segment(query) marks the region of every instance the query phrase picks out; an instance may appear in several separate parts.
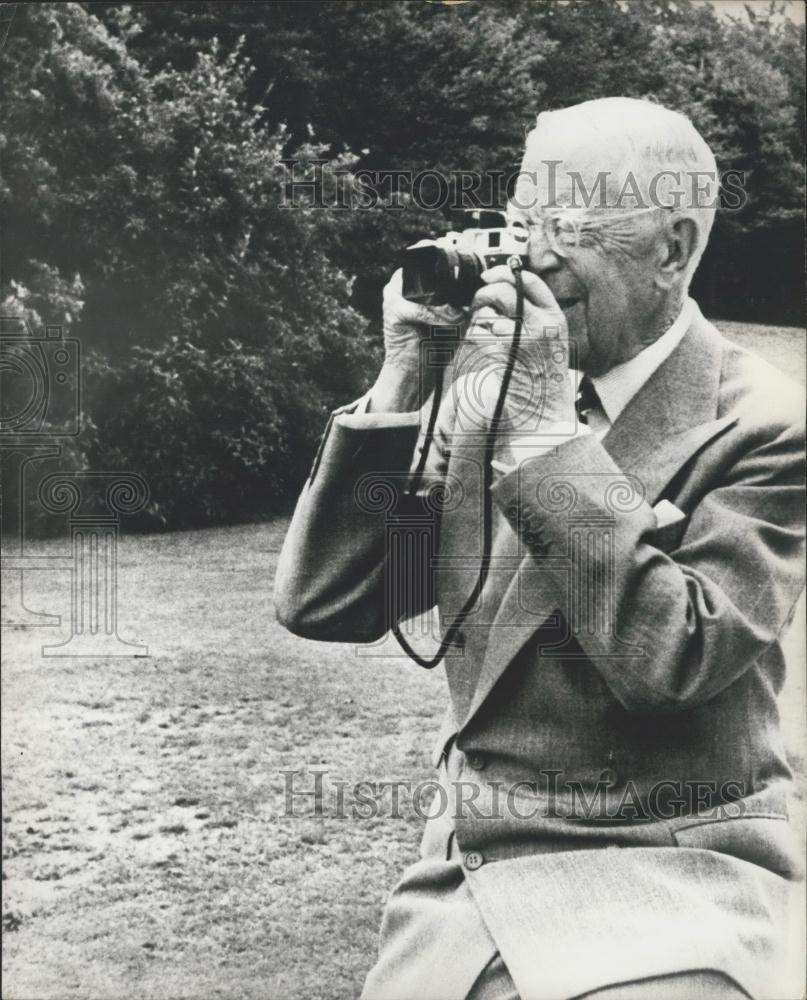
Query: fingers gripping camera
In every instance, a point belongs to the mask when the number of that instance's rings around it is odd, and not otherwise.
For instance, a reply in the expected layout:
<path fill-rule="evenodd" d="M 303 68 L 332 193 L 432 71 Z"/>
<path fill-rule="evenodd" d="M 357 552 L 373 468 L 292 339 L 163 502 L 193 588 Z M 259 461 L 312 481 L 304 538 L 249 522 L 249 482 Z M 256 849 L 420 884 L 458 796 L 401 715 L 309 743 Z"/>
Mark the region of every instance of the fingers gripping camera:
<path fill-rule="evenodd" d="M 568 376 L 573 360 L 564 317 L 553 301 L 550 308 L 537 309 L 529 299 L 535 277 L 528 272 L 529 231 L 519 222 L 512 223 L 500 212 L 478 210 L 465 213 L 476 225 L 435 240 L 419 242 L 402 252 L 402 292 L 404 299 L 432 309 L 447 306 L 474 310 L 470 326 L 454 352 L 449 384 L 456 414 L 454 436 L 486 436 L 504 374 L 510 366 L 510 383 L 503 417 L 498 429 L 511 446 L 531 448 L 548 433 L 557 438 L 559 424 L 567 427 L 569 436 L 575 433 L 573 398 Z M 514 307 L 515 287 L 491 286 L 499 271 L 510 273 L 509 264 L 514 258 L 522 263 L 527 299 L 520 344 L 511 355 Z"/>
<path fill-rule="evenodd" d="M 480 225 L 457 232 L 451 232 L 436 240 L 423 240 L 403 251 L 403 295 L 410 301 L 429 306 L 441 306 L 448 305 L 459 308 L 469 305 L 475 293 L 483 284 L 481 276 L 484 271 L 496 266 L 506 264 L 511 257 L 517 256 L 526 267 L 529 241 L 528 229 L 518 223 L 508 225 L 505 215 L 497 211 L 474 210 L 465 214 Z"/>

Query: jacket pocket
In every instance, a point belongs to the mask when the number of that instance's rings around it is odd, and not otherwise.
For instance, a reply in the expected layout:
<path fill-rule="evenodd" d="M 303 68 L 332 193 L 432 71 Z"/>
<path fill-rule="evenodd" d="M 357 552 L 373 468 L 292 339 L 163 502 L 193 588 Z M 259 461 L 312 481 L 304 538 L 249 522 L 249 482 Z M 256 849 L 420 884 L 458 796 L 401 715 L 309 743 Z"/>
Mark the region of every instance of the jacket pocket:
<path fill-rule="evenodd" d="M 803 867 L 798 842 L 787 817 L 771 813 L 763 814 L 747 813 L 740 817 L 698 821 L 673 829 L 673 838 L 679 847 L 714 851 L 732 856 L 767 869 L 790 879 L 803 878 Z"/>

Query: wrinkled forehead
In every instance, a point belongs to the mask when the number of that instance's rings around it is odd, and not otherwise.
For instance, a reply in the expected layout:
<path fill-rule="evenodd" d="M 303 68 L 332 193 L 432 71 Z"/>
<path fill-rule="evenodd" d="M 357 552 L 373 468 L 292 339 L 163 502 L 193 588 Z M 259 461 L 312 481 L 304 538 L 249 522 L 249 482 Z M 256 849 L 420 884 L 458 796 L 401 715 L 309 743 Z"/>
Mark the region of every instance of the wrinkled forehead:
<path fill-rule="evenodd" d="M 591 192 L 591 208 L 604 207 L 603 200 L 612 205 L 624 189 L 629 174 L 634 174 L 633 165 L 626 159 L 624 145 L 611 141 L 598 130 L 593 129 L 590 122 L 572 108 L 541 115 L 535 128 L 529 133 L 521 166 L 514 188 L 513 199 L 518 208 L 528 211 L 579 203 Z"/>

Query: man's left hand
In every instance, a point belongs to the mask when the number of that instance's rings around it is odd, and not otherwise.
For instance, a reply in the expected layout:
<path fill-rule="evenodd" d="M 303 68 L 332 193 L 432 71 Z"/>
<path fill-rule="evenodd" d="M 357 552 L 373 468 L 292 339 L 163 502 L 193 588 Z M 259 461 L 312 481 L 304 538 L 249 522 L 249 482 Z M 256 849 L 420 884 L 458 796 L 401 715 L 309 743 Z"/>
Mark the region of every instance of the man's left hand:
<path fill-rule="evenodd" d="M 540 434 L 541 429 L 574 424 L 574 391 L 569 371 L 568 326 L 564 315 L 547 285 L 534 273 L 523 270 L 524 311 L 519 349 L 515 362 L 508 391 L 505 422 L 502 428 L 513 444 L 522 435 Z M 490 346 L 499 374 L 499 385 L 514 333 L 517 299 L 515 276 L 508 266 L 498 266 L 483 273 L 484 286 L 476 294 L 471 304 L 472 315 L 466 341 Z M 491 413 L 496 401 L 493 397 L 489 402 Z"/>

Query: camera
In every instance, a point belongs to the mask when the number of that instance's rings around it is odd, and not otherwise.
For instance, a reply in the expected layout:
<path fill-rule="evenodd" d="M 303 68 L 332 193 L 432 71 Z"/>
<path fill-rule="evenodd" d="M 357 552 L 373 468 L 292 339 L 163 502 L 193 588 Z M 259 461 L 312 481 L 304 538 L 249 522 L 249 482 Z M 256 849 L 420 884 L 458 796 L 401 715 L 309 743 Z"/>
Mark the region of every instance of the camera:
<path fill-rule="evenodd" d="M 475 293 L 483 283 L 481 279 L 482 272 L 494 266 L 507 263 L 511 256 L 520 256 L 523 266 L 527 264 L 529 232 L 522 224 L 509 224 L 503 212 L 475 209 L 462 213 L 468 222 L 476 224 L 460 231 L 453 231 L 436 240 L 423 240 L 405 249 L 402 254 L 402 294 L 409 301 L 433 307 L 447 305 L 459 308 L 469 305 Z"/>

